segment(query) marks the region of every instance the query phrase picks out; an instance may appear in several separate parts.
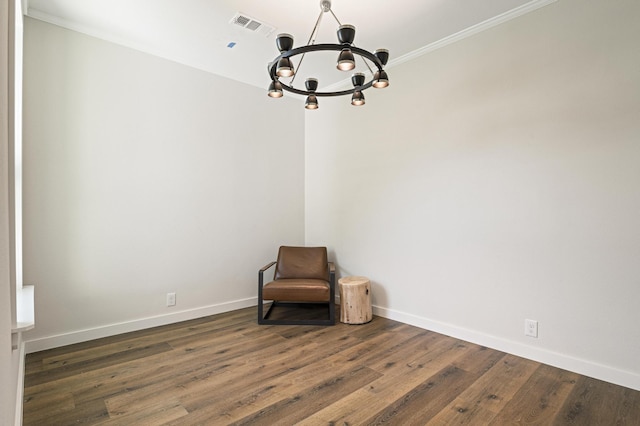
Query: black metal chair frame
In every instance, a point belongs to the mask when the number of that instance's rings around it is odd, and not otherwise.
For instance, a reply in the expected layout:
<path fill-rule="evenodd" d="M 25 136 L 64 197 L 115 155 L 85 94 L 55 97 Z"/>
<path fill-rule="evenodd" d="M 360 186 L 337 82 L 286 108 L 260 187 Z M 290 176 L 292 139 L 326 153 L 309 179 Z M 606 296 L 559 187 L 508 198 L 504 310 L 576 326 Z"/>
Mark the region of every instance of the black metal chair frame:
<path fill-rule="evenodd" d="M 264 307 L 263 292 L 264 280 L 263 273 L 276 264 L 274 260 L 259 270 L 258 313 L 258 323 L 262 325 L 266 324 L 277 325 L 335 325 L 335 267 L 333 262 L 328 262 L 330 279 L 329 283 L 330 287 L 330 297 L 328 303 L 320 302 L 273 301 L 264 315 Z M 279 306 L 301 306 L 299 305 L 327 307 L 328 313 L 328 318 L 323 320 L 278 319 L 280 320 L 269 319 L 274 307 Z"/>

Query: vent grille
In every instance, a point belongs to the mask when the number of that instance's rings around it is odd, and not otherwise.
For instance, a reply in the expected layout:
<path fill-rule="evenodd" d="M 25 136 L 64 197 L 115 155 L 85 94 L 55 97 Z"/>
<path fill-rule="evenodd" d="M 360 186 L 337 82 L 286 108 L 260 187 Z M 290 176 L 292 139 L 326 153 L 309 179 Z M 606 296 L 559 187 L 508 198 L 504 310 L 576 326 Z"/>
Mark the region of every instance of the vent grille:
<path fill-rule="evenodd" d="M 255 19 L 243 13 L 238 12 L 235 16 L 231 19 L 230 24 L 237 25 L 255 33 L 262 35 L 266 37 L 270 35 L 275 29 L 275 27 Z"/>
<path fill-rule="evenodd" d="M 238 16 L 234 17 L 233 22 L 238 25 L 245 27 L 251 20 L 250 18 L 242 15 L 236 15 Z"/>

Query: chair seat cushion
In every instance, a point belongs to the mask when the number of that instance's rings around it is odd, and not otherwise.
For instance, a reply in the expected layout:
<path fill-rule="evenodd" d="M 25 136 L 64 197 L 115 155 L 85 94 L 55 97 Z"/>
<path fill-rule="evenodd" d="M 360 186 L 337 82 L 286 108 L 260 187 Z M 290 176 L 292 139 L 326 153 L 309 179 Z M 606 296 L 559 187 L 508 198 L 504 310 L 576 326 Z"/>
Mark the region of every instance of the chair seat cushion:
<path fill-rule="evenodd" d="M 329 282 L 317 279 L 280 279 L 267 283 L 263 288 L 263 299 L 280 301 L 303 302 L 329 302 L 330 298 L 330 287 Z"/>

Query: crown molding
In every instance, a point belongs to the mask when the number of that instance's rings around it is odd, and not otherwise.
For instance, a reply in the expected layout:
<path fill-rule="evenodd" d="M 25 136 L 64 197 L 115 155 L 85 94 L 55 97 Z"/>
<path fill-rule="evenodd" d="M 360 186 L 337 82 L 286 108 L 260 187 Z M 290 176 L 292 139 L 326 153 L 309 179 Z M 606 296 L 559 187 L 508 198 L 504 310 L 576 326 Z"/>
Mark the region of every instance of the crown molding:
<path fill-rule="evenodd" d="M 395 66 L 414 59 L 428 53 L 479 33 L 526 14 L 557 1 L 558 0 L 535 0 L 531 2 L 477 24 L 409 53 L 399 57 L 389 62 L 389 66 Z"/>
<path fill-rule="evenodd" d="M 162 57 L 167 58 L 167 55 L 164 55 L 160 52 L 154 52 L 146 46 L 138 44 L 117 36 L 107 31 L 104 31 L 88 25 L 65 19 L 59 17 L 40 10 L 29 7 L 26 11 L 25 15 L 31 18 L 38 20 L 67 29 L 90 36 L 127 47 Z"/>
<path fill-rule="evenodd" d="M 399 65 L 413 60 L 431 52 L 484 31 L 558 1 L 559 0 L 533 0 L 525 4 L 467 28 L 389 61 L 385 68 L 387 70 Z M 156 48 L 132 42 L 105 31 L 100 30 L 80 23 L 60 18 L 29 6 L 29 0 L 22 0 L 22 6 L 24 14 L 29 17 L 107 41 L 137 50 L 208 72 L 211 72 L 204 68 L 178 60 L 169 52 L 161 51 Z M 348 78 L 321 88 L 325 91 L 337 91 L 351 87 L 351 79 Z"/>
<path fill-rule="evenodd" d="M 469 27 L 451 35 L 436 41 L 392 60 L 385 66 L 385 71 L 396 66 L 420 57 L 426 54 L 454 43 L 499 25 L 553 3 L 559 0 L 534 0 L 530 2 L 506 12 Z M 346 79 L 326 87 L 322 90 L 333 91 L 352 85 L 350 79 Z"/>

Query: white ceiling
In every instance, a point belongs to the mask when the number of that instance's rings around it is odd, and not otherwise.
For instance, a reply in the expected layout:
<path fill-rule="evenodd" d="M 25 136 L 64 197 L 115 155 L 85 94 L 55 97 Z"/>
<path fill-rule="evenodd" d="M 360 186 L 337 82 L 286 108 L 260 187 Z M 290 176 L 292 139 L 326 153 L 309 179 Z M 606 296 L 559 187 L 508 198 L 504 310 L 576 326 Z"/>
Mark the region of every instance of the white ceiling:
<path fill-rule="evenodd" d="M 29 16 L 162 57 L 219 75 L 266 89 L 270 80 L 266 67 L 279 53 L 275 45 L 275 36 L 282 32 L 293 34 L 295 47 L 306 44 L 320 12 L 320 0 L 32 0 L 28 0 L 26 8 Z M 332 0 L 332 10 L 340 21 L 357 27 L 354 45 L 372 51 L 380 47 L 390 50 L 390 59 L 387 69 L 443 43 L 480 30 L 535 9 L 555 0 L 400 0 L 393 2 L 386 0 Z M 336 52 L 320 52 L 307 55 L 296 81 L 302 83 L 307 76 L 317 77 L 321 87 L 334 86 L 348 79 L 351 75 L 335 70 Z M 258 34 L 230 22 L 238 11 L 276 29 L 268 36 Z M 338 25 L 330 13 L 324 13 L 316 43 L 337 43 L 335 31 Z M 389 72 L 391 84 L 393 84 L 393 73 Z M 231 49 L 227 44 L 236 43 Z M 355 71 L 366 71 L 361 67 Z"/>

